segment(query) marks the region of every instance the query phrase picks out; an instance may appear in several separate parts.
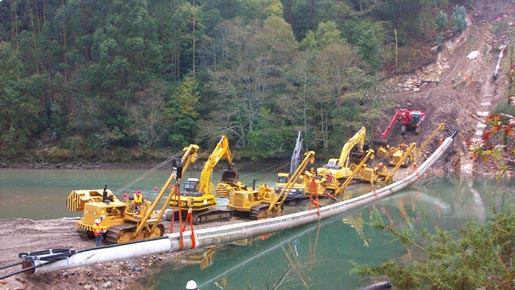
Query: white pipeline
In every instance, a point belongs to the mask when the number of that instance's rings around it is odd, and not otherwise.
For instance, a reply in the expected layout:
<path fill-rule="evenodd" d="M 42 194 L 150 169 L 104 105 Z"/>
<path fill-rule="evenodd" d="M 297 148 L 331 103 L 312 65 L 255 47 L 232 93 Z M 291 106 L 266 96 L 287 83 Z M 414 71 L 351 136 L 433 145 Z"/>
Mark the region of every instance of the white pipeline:
<path fill-rule="evenodd" d="M 405 188 L 420 179 L 423 174 L 435 163 L 452 144 L 456 131 L 448 137 L 424 163 L 415 168 L 413 172 L 401 180 L 379 189 L 357 197 L 320 208 L 320 217 L 317 213 L 319 209 L 314 209 L 292 214 L 262 220 L 245 222 L 206 229 L 196 230 L 193 239 L 191 231 L 183 232 L 183 248 L 180 247 L 180 238 L 178 233 L 168 234 L 161 238 L 157 239 L 90 249 L 80 251 L 66 259 L 50 263 L 35 260 L 36 272 L 47 272 L 113 261 L 122 260 L 161 253 L 174 252 L 226 243 L 284 230 L 315 222 L 333 216 L 369 203 Z"/>
<path fill-rule="evenodd" d="M 502 48 L 499 54 L 498 59 L 493 75 L 493 79 L 496 80 L 497 80 L 498 76 L 499 68 L 500 70 L 501 61 L 504 55 L 504 48 Z"/>

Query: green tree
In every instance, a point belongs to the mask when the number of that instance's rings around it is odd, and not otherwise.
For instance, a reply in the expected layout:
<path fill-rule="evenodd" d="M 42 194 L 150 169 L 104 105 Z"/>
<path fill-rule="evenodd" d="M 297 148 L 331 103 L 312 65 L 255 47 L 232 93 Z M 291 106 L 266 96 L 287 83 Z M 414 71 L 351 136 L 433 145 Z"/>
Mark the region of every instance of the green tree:
<path fill-rule="evenodd" d="M 179 149 L 194 141 L 195 136 L 198 131 L 199 109 L 199 99 L 198 82 L 193 75 L 187 75 L 184 79 L 174 91 L 167 102 L 166 107 L 164 112 L 165 116 L 164 120 L 168 129 L 168 139 L 174 149 Z"/>
<path fill-rule="evenodd" d="M 440 11 L 437 16 L 436 19 L 436 25 L 438 30 L 442 30 L 447 29 L 448 25 L 448 16 L 445 12 L 441 11 Z"/>
<path fill-rule="evenodd" d="M 452 13 L 451 14 L 451 25 L 453 32 L 462 31 L 466 28 L 466 11 L 465 7 L 461 6 L 455 6 Z"/>
<path fill-rule="evenodd" d="M 420 241 L 414 237 L 412 232 L 400 230 L 383 222 L 380 214 L 375 208 L 373 226 L 391 233 L 400 239 L 406 247 L 425 254 L 426 258 L 423 262 L 412 262 L 405 264 L 392 260 L 387 261 L 376 267 L 355 265 L 354 272 L 367 275 L 387 275 L 397 289 L 476 289 L 480 288 L 491 289 L 513 289 L 515 285 L 515 267 L 512 261 L 512 257 L 515 252 L 515 215 L 512 208 L 507 208 L 494 216 L 492 220 L 483 225 L 473 222 L 466 225 L 458 232 L 450 232 L 437 229 L 434 234 L 430 234 L 426 231 L 421 231 L 419 236 L 424 241 Z"/>
<path fill-rule="evenodd" d="M 245 25 L 243 21 L 237 20 L 232 21 L 233 26 L 222 22 L 218 32 L 223 34 L 225 40 L 222 48 L 225 52 L 225 59 L 232 61 L 224 61 L 223 68 L 217 71 L 214 89 L 219 96 L 217 105 L 222 112 L 213 117 L 220 121 L 217 128 L 208 127 L 210 132 L 224 132 L 235 140 L 232 144 L 244 148 L 248 146 L 248 134 L 256 129 L 262 117 L 260 112 L 265 112 L 269 109 L 274 110 L 274 96 L 283 93 L 287 86 L 283 67 L 288 65 L 292 61 L 297 45 L 290 26 L 282 19 L 277 17 L 269 17 L 260 25 L 256 23 Z M 276 116 L 281 123 L 281 116 Z"/>
<path fill-rule="evenodd" d="M 383 52 L 383 44 L 385 41 L 385 36 L 383 24 L 379 22 L 375 22 L 364 20 L 358 21 L 348 21 L 344 26 L 343 34 L 350 44 L 358 47 L 358 51 L 362 59 L 370 65 L 372 69 L 377 70 L 382 66 L 384 57 Z"/>
<path fill-rule="evenodd" d="M 38 76 L 34 76 L 30 78 L 23 78 L 21 74 L 23 67 L 18 54 L 9 43 L 4 42 L 0 42 L 0 84 L 0 125 L 0 146 L 3 152 L 9 154 L 18 154 L 31 147 L 34 143 L 33 139 L 39 132 L 39 108 L 38 95 L 45 92 L 44 78 Z"/>

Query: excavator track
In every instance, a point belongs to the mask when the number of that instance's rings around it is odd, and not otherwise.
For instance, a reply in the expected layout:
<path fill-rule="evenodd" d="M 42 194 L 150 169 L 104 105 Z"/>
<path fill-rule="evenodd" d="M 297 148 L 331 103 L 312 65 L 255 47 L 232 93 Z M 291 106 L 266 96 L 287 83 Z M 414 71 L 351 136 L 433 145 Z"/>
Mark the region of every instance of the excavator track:
<path fill-rule="evenodd" d="M 110 228 L 104 235 L 106 245 L 107 244 L 116 244 L 135 241 L 140 240 L 156 238 L 163 236 L 165 229 L 163 224 L 158 224 L 158 225 L 154 233 L 148 233 L 145 228 L 138 236 L 134 237 L 133 234 L 136 229 L 136 225 L 130 224 L 125 224 L 117 226 Z"/>
<path fill-rule="evenodd" d="M 129 234 L 133 232 L 136 230 L 136 226 L 133 224 L 125 224 L 121 225 L 115 226 L 109 229 L 104 235 L 104 239 L 106 244 L 116 244 L 130 241 L 130 239 L 126 238 L 131 235 Z"/>
<path fill-rule="evenodd" d="M 249 213 L 249 218 L 255 220 L 257 220 L 268 217 L 270 215 L 267 213 L 268 207 L 269 209 L 270 204 L 264 203 L 263 204 L 257 205 L 251 208 L 250 212 Z"/>
<path fill-rule="evenodd" d="M 192 218 L 193 220 L 193 224 L 197 225 L 209 222 L 222 221 L 227 221 L 231 219 L 232 217 L 232 211 L 223 209 L 211 209 L 207 211 L 199 213 L 195 213 Z"/>

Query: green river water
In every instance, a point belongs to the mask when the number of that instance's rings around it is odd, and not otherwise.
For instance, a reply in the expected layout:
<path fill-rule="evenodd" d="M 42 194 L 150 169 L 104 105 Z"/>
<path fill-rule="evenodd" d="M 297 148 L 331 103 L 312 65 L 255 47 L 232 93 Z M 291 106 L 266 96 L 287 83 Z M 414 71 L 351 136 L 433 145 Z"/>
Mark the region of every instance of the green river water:
<path fill-rule="evenodd" d="M 387 234 L 367 225 L 373 210 L 380 211 L 384 221 L 400 228 L 407 227 L 415 229 L 425 226 L 447 229 L 457 229 L 470 220 L 485 222 L 495 209 L 515 202 L 514 181 L 506 180 L 501 185 L 489 179 L 450 177 L 424 178 L 409 188 L 378 201 L 335 217 L 313 224 L 233 244 L 208 248 L 202 253 L 179 259 L 160 268 L 156 268 L 139 283 L 143 289 L 183 289 L 189 279 L 195 279 L 202 290 L 207 289 L 357 289 L 375 282 L 368 277 L 360 277 L 351 273 L 352 267 L 351 261 L 375 265 L 389 258 L 405 258 L 407 252 L 400 243 Z M 102 188 L 106 184 L 120 197 L 126 192 L 131 193 L 140 188 L 148 199 L 155 196 L 154 187 L 160 188 L 169 175 L 165 170 L 156 171 L 137 182 L 131 182 L 142 177 L 144 170 L 59 170 L 0 169 L 0 218 L 15 218 L 48 219 L 66 216 L 71 217 L 81 215 L 67 211 L 65 204 L 66 197 L 72 189 Z M 267 183 L 273 186 L 276 174 L 270 173 L 247 175 L 240 173 L 240 179 L 247 184 L 252 184 L 252 179 L 256 179 L 257 184 Z M 221 172 L 214 171 L 213 180 L 218 180 Z"/>

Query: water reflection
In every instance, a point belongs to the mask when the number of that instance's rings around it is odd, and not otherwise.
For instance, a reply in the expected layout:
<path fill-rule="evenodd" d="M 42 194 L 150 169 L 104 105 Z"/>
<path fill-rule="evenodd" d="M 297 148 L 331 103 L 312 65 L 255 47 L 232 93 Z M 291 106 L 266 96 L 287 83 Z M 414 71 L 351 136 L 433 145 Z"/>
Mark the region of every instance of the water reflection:
<path fill-rule="evenodd" d="M 377 282 L 350 274 L 353 261 L 364 264 L 378 264 L 386 259 L 396 257 L 407 258 L 409 254 L 402 244 L 383 231 L 377 230 L 368 225 L 375 212 L 379 213 L 384 222 L 400 230 L 409 229 L 457 229 L 471 219 L 483 222 L 492 214 L 494 208 L 500 208 L 503 203 L 513 202 L 515 198 L 511 192 L 512 184 L 508 183 L 508 188 L 489 181 L 467 180 L 451 178 L 432 178 L 422 181 L 409 189 L 365 207 L 319 223 L 277 233 L 268 237 L 257 237 L 238 246 L 234 244 L 216 247 L 216 260 L 211 266 L 202 270 L 197 267 L 183 264 L 178 260 L 157 270 L 156 274 L 141 281 L 141 286 L 156 289 L 182 289 L 189 279 L 195 279 L 202 289 L 354 289 Z"/>
<path fill-rule="evenodd" d="M 385 222 L 399 229 L 407 228 L 418 229 L 423 227 L 449 229 L 455 229 L 472 219 L 482 222 L 486 221 L 493 211 L 514 203 L 513 189 L 515 180 L 505 180 L 502 185 L 493 180 L 451 176 L 444 178 L 424 178 L 408 189 L 361 208 L 316 224 L 309 225 L 228 245 L 214 247 L 195 253 L 184 262 L 182 257 L 161 268 L 141 281 L 141 286 L 156 289 L 183 289 L 189 279 L 196 279 L 202 289 L 272 289 L 275 284 L 277 289 L 356 289 L 373 281 L 350 274 L 352 267 L 351 260 L 360 263 L 377 264 L 386 259 L 406 255 L 406 250 L 400 242 L 392 240 L 391 236 L 367 226 L 374 212 L 378 211 Z M 106 183 L 111 188 L 121 188 L 128 182 L 141 175 L 142 171 L 134 170 L 26 170 L 0 169 L 0 218 L 24 217 L 33 219 L 54 218 L 77 215 L 81 213 L 70 213 L 64 205 L 68 194 L 72 189 L 100 188 Z M 152 188 L 161 186 L 170 173 L 163 170 L 132 186 L 129 191 L 141 188 L 148 198 L 156 196 Z M 256 184 L 275 182 L 275 173 L 260 177 Z M 357 194 L 370 187 L 365 185 L 359 185 L 363 188 L 352 186 L 345 190 Z M 256 176 L 240 174 L 243 183 L 250 184 Z M 213 180 L 217 180 L 222 173 L 214 172 Z"/>

